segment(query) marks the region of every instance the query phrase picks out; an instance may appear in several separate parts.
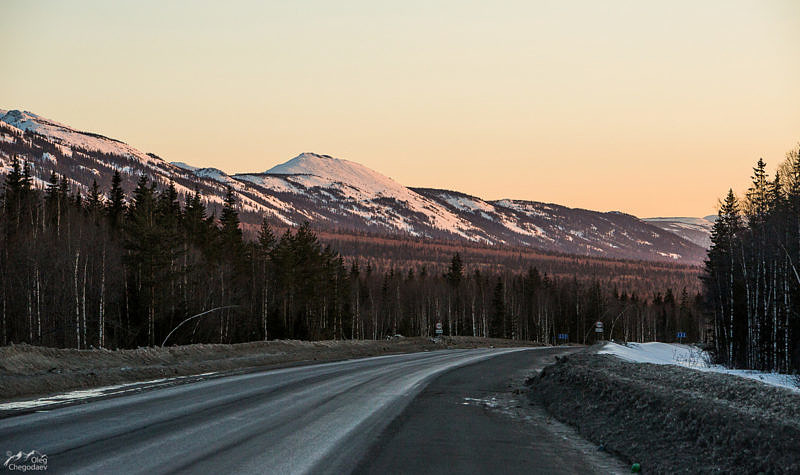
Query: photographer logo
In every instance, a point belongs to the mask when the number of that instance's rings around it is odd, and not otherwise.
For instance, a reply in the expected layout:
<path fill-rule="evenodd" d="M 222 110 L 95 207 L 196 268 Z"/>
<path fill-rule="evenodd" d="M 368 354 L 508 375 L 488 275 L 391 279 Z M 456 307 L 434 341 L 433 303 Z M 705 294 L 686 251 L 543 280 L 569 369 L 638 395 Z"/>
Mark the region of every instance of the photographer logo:
<path fill-rule="evenodd" d="M 47 463 L 48 463 L 47 455 L 36 450 L 32 450 L 29 452 L 18 451 L 16 454 L 9 451 L 6 452 L 6 458 L 3 464 L 4 470 L 24 472 L 35 471 L 45 471 L 48 467 Z"/>

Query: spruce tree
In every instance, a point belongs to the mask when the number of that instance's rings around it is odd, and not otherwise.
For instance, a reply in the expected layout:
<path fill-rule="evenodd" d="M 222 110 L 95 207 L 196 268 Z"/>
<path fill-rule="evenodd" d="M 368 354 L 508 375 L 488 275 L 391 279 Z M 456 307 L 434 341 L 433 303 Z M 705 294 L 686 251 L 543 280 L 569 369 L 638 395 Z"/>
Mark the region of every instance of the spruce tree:
<path fill-rule="evenodd" d="M 233 245 L 241 241 L 242 236 L 242 232 L 239 226 L 240 222 L 236 206 L 236 199 L 232 188 L 228 186 L 220 218 L 221 230 L 223 238 L 228 244 Z"/>
<path fill-rule="evenodd" d="M 26 160 L 23 167 L 23 171 L 22 178 L 20 181 L 20 189 L 23 195 L 31 192 L 33 179 L 32 179 L 30 163 Z"/>
<path fill-rule="evenodd" d="M 193 195 L 188 199 L 183 212 L 183 226 L 185 235 L 189 242 L 202 248 L 208 243 L 208 223 L 206 213 L 206 209 L 202 202 L 201 196 L 199 190 L 195 187 Z"/>
<path fill-rule="evenodd" d="M 267 217 L 265 216 L 262 221 L 261 227 L 259 231 L 258 240 L 260 248 L 263 253 L 267 254 L 271 251 L 275 244 L 276 240 L 275 236 L 269 224 Z"/>
<path fill-rule="evenodd" d="M 46 201 L 51 204 L 56 202 L 58 197 L 59 189 L 59 180 L 58 176 L 53 169 L 49 178 L 48 183 L 46 187 L 45 193 Z"/>
<path fill-rule="evenodd" d="M 7 227 L 7 232 L 11 232 L 15 229 L 19 222 L 21 211 L 21 202 L 23 195 L 23 182 L 24 178 L 21 164 L 18 157 L 15 154 L 12 158 L 11 168 L 10 172 L 6 175 L 3 192 L 3 207 L 7 220 L 14 225 Z"/>
<path fill-rule="evenodd" d="M 491 303 L 491 313 L 490 336 L 496 338 L 505 338 L 506 336 L 505 332 L 506 328 L 505 319 L 506 321 L 505 296 L 505 292 L 502 278 L 498 278 L 496 285 L 495 285 Z"/>
<path fill-rule="evenodd" d="M 461 257 L 458 252 L 453 255 L 449 269 L 445 276 L 448 282 L 454 287 L 458 287 L 463 279 L 464 266 Z"/>
<path fill-rule="evenodd" d="M 126 257 L 127 266 L 131 273 L 130 279 L 135 285 L 132 297 L 133 316 L 138 317 L 135 321 L 140 338 L 141 344 L 154 345 L 155 339 L 156 298 L 157 273 L 159 269 L 160 236 L 156 221 L 156 205 L 152 187 L 148 186 L 148 179 L 146 175 L 142 174 L 132 195 L 132 200 L 127 212 L 127 218 L 125 222 L 125 246 L 129 252 Z"/>
<path fill-rule="evenodd" d="M 87 198 L 87 209 L 92 216 L 97 216 L 102 208 L 103 204 L 100 190 L 96 180 L 93 180 L 92 184 L 89 190 Z"/>
<path fill-rule="evenodd" d="M 766 163 L 760 158 L 753 169 L 752 184 L 747 193 L 748 203 L 748 216 L 751 227 L 755 228 L 764 223 L 768 210 L 768 202 L 769 185 L 766 170 Z"/>
<path fill-rule="evenodd" d="M 117 169 L 113 175 L 109 192 L 108 201 L 108 206 L 107 210 L 112 226 L 120 226 L 125 209 L 125 196 L 124 191 L 122 188 L 122 179 L 119 171 Z"/>

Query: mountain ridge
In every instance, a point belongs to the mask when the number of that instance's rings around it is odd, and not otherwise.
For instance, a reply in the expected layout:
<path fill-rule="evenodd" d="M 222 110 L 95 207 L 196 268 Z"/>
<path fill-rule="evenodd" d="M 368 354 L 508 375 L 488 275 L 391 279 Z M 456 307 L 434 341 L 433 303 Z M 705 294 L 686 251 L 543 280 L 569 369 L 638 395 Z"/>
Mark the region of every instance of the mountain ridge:
<path fill-rule="evenodd" d="M 716 218 L 716 216 L 707 216 L 703 218 L 685 217 L 663 217 L 643 218 L 644 221 L 656 226 L 666 231 L 671 232 L 704 248 L 709 248 L 711 244 L 711 232 L 714 222 L 711 218 Z"/>
<path fill-rule="evenodd" d="M 276 225 L 293 226 L 308 221 L 318 227 L 421 238 L 454 240 L 493 245 L 520 246 L 569 254 L 629 259 L 699 263 L 706 254 L 703 247 L 671 230 L 622 212 L 601 212 L 532 201 L 507 199 L 489 201 L 457 191 L 407 187 L 382 174 L 359 163 L 322 154 L 306 152 L 262 172 L 229 174 L 215 167 L 198 168 L 183 162 L 170 163 L 155 154 L 144 153 L 121 141 L 74 129 L 32 113 L 12 110 L 0 116 L 0 173 L 7 173 L 11 154 L 22 155 L 32 166 L 33 174 L 40 184 L 46 181 L 51 171 L 66 176 L 74 186 L 85 191 L 94 179 L 106 190 L 113 171 L 121 171 L 127 191 L 142 172 L 163 187 L 172 180 L 181 196 L 188 196 L 197 187 L 213 211 L 219 207 L 228 186 L 233 189 L 241 206 L 243 223 L 255 225 L 265 213 Z"/>

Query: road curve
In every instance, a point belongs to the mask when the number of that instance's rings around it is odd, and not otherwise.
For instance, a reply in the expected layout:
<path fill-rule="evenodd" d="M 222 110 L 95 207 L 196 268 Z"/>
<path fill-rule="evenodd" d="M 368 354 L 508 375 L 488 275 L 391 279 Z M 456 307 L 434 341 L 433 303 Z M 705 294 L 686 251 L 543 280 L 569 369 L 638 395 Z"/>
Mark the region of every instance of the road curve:
<path fill-rule="evenodd" d="M 498 355 L 521 351 L 543 351 L 538 349 L 473 349 L 441 351 L 377 357 L 224 377 L 8 418 L 0 421 L 0 449 L 3 453 L 36 450 L 48 456 L 48 472 L 65 473 L 340 473 L 352 470 L 383 431 L 435 376 L 450 369 L 479 362 Z"/>

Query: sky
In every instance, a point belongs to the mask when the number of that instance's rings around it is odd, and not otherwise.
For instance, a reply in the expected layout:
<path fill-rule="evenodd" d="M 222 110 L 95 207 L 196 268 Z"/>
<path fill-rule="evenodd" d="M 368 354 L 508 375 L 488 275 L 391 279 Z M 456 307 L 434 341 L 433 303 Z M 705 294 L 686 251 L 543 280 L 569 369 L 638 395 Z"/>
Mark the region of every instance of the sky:
<path fill-rule="evenodd" d="M 542 1 L 259 1 L 3 1 L 0 5 L 1 57 L 0 109 L 24 109 L 68 125 L 116 138 L 169 160 L 220 168 L 229 173 L 263 171 L 306 151 L 357 161 L 406 185 L 453 189 L 488 199 L 528 199 L 604 211 L 619 210 L 639 216 L 702 216 L 715 213 L 718 200 L 729 188 L 745 191 L 754 163 L 763 156 L 772 171 L 800 141 L 800 2 L 794 0 Z"/>

